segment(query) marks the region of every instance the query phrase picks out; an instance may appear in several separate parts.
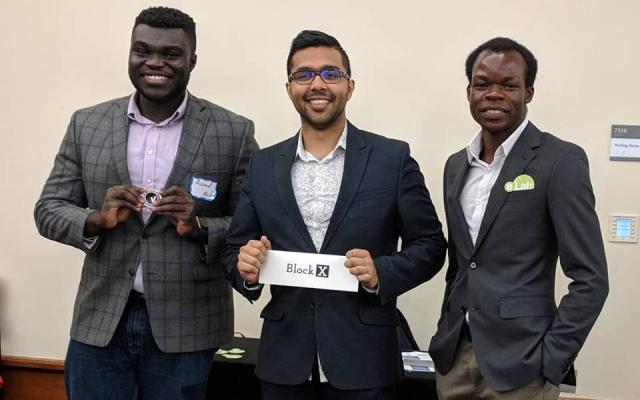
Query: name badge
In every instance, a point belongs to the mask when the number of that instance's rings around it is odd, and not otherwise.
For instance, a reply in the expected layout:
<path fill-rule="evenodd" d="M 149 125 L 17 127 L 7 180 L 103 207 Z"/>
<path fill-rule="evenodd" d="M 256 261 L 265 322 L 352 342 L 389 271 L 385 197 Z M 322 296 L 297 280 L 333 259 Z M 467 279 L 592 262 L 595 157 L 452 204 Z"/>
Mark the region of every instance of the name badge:
<path fill-rule="evenodd" d="M 344 264 L 346 257 L 344 256 L 309 253 L 269 250 L 265 261 L 260 269 L 259 282 L 278 285 L 354 292 L 358 291 L 359 282 L 355 276 L 351 274 Z"/>
<path fill-rule="evenodd" d="M 200 177 L 194 176 L 191 178 L 190 193 L 192 197 L 207 201 L 212 201 L 216 198 L 217 192 L 217 182 Z"/>
<path fill-rule="evenodd" d="M 504 190 L 509 193 L 516 191 L 522 191 L 531 190 L 535 189 L 535 183 L 534 178 L 526 174 L 522 174 L 517 177 L 512 181 L 506 182 L 504 186 Z"/>

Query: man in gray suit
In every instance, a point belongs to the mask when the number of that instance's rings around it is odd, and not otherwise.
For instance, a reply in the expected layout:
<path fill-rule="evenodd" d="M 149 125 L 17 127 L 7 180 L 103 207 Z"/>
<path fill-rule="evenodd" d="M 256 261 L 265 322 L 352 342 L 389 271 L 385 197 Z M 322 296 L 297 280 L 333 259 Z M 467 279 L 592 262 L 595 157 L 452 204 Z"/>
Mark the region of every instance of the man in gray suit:
<path fill-rule="evenodd" d="M 219 263 L 221 247 L 243 181 L 250 153 L 257 148 L 252 121 L 189 94 L 186 90 L 190 74 L 196 63 L 195 23 L 189 16 L 176 9 L 156 7 L 142 11 L 136 20 L 132 33 L 129 60 L 129 77 L 136 90 L 135 94 L 77 111 L 72 118 L 51 172 L 35 209 L 36 224 L 42 236 L 79 248 L 86 253 L 74 310 L 70 341 L 65 366 L 66 387 L 70 399 L 131 399 L 136 391 L 145 399 L 204 399 L 209 367 L 215 348 L 231 339 L 233 328 L 233 306 L 230 288 Z"/>
<path fill-rule="evenodd" d="M 444 198 L 449 237 L 449 265 L 446 277 L 446 289 L 436 335 L 432 339 L 429 350 L 436 366 L 439 399 L 556 399 L 559 394 L 558 385 L 570 367 L 601 310 L 608 292 L 607 267 L 589 174 L 587 156 L 580 147 L 538 130 L 527 118 L 527 105 L 533 98 L 537 63 L 530 51 L 515 41 L 504 38 L 495 38 L 477 48 L 467 59 L 466 69 L 469 82 L 467 93 L 471 114 L 481 129 L 467 147 L 448 158 L 444 173 Z M 555 276 L 558 257 L 564 274 L 572 280 L 568 292 L 557 306 L 555 302 Z"/>

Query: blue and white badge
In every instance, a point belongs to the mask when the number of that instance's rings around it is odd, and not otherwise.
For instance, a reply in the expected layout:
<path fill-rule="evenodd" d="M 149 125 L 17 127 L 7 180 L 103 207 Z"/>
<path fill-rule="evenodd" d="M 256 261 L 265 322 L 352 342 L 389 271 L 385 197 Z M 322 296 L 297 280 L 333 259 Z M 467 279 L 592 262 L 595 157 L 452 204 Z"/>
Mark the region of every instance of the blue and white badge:
<path fill-rule="evenodd" d="M 192 175 L 190 189 L 190 193 L 192 197 L 207 201 L 212 201 L 216 198 L 217 192 L 217 182 L 201 177 L 193 176 Z"/>

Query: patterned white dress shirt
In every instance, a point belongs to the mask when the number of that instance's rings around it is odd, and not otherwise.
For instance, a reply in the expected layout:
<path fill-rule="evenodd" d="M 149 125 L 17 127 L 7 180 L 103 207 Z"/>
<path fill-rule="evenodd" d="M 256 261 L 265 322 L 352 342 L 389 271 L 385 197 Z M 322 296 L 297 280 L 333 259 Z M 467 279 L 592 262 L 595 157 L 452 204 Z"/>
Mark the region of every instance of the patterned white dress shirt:
<path fill-rule="evenodd" d="M 339 192 L 343 174 L 347 140 L 347 124 L 343 131 L 334 149 L 326 156 L 321 161 L 304 149 L 302 133 L 299 134 L 296 158 L 292 166 L 291 175 L 293 190 L 300 212 L 317 251 L 321 249 L 328 226 L 333 213 Z M 318 354 L 319 373 L 321 382 L 328 382 L 321 365 Z"/>

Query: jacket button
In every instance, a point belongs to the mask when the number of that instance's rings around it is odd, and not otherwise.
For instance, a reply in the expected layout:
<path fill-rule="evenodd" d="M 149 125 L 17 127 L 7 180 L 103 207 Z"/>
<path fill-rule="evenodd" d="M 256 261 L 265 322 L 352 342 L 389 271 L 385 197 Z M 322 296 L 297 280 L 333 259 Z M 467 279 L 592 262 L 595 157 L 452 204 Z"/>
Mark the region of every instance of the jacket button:
<path fill-rule="evenodd" d="M 477 268 L 477 266 L 476 262 L 471 262 L 470 264 L 470 268 L 473 269 Z"/>
<path fill-rule="evenodd" d="M 310 309 L 314 309 L 315 307 L 313 303 L 310 303 L 309 306 Z"/>
<path fill-rule="evenodd" d="M 143 239 L 147 239 L 149 238 L 149 234 L 146 232 L 142 232 L 141 237 Z"/>
<path fill-rule="evenodd" d="M 130 276 L 134 276 L 135 274 L 135 273 L 134 269 L 129 269 L 129 272 Z"/>

